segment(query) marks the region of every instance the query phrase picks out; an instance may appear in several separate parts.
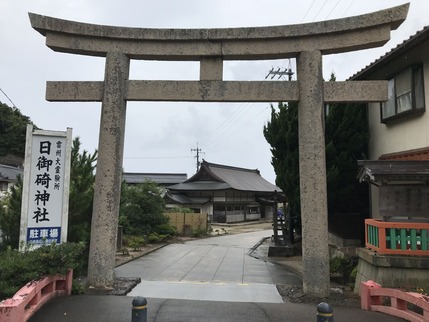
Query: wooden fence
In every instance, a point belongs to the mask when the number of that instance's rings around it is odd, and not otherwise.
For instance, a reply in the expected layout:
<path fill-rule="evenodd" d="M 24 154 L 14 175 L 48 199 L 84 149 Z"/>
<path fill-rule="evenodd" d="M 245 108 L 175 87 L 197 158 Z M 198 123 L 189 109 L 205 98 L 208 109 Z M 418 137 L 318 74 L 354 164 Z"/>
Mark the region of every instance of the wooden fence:
<path fill-rule="evenodd" d="M 170 223 L 171 225 L 175 226 L 177 231 L 179 235 L 190 235 L 194 232 L 198 231 L 199 232 L 207 232 L 207 227 L 208 217 L 207 213 L 165 213 L 166 216 L 169 217 Z"/>

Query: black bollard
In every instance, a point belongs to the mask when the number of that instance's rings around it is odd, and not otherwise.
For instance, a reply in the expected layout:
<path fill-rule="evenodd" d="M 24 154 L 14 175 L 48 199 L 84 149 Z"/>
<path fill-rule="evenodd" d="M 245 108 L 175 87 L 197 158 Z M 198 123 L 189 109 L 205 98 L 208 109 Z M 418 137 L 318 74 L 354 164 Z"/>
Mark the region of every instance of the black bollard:
<path fill-rule="evenodd" d="M 327 303 L 323 302 L 321 302 L 317 307 L 317 322 L 333 322 L 334 320 L 334 315 L 332 307 Z"/>
<path fill-rule="evenodd" d="M 147 322 L 147 302 L 146 298 L 142 297 L 135 297 L 132 302 L 132 318 L 131 322 Z"/>

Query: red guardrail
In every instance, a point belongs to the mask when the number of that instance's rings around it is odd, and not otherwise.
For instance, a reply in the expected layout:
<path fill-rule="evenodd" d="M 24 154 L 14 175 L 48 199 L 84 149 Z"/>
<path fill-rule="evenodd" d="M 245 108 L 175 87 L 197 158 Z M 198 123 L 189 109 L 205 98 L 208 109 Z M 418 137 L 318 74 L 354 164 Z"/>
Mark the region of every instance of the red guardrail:
<path fill-rule="evenodd" d="M 33 314 L 48 301 L 54 297 L 62 295 L 71 295 L 73 274 L 73 270 L 70 270 L 65 276 L 59 275 L 45 277 L 39 280 L 33 281 L 30 282 L 20 289 L 11 299 L 7 299 L 0 302 L 0 322 L 23 322 L 28 321 Z"/>
<path fill-rule="evenodd" d="M 414 322 L 425 322 L 429 321 L 429 297 L 419 293 L 411 292 L 404 292 L 397 289 L 383 288 L 377 283 L 373 281 L 367 281 L 360 284 L 361 308 L 370 311 L 376 311 L 399 317 Z M 414 305 L 415 310 L 411 309 Z"/>
<path fill-rule="evenodd" d="M 369 219 L 365 219 L 365 246 L 381 254 L 398 255 L 429 256 L 429 223 L 407 222 L 384 222 L 379 220 Z"/>

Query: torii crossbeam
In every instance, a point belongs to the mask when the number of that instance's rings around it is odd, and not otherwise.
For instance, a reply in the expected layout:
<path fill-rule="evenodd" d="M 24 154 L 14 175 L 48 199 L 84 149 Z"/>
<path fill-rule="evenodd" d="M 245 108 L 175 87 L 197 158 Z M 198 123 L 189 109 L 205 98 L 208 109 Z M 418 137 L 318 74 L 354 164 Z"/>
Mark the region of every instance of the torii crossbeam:
<path fill-rule="evenodd" d="M 122 169 L 126 109 L 126 101 L 188 101 L 211 102 L 253 102 L 298 101 L 301 207 L 303 242 L 303 285 L 305 293 L 321 297 L 329 295 L 329 259 L 327 217 L 327 203 L 323 116 L 323 107 L 325 102 L 370 102 L 387 100 L 387 81 L 324 82 L 322 75 L 322 56 L 381 46 L 390 39 L 390 33 L 406 19 L 409 3 L 369 14 L 341 19 L 303 24 L 271 27 L 217 29 L 152 29 L 117 27 L 78 23 L 29 13 L 32 27 L 46 37 L 46 45 L 56 51 L 76 54 L 106 57 L 104 81 L 84 82 L 47 82 L 46 98 L 50 101 L 102 101 L 102 106 L 88 275 L 89 284 L 96 287 L 105 287 L 113 284 L 113 277 Z M 223 81 L 223 60 L 259 60 L 297 57 L 297 82 L 245 81 Z M 130 59 L 143 60 L 200 61 L 200 79 L 196 81 L 153 81 L 129 80 Z"/>

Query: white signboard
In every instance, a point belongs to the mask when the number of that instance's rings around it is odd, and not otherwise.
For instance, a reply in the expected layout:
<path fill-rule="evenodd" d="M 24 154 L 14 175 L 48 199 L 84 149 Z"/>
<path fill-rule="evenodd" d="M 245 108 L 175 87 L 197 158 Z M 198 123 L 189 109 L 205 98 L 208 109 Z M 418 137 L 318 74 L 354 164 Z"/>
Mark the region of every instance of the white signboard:
<path fill-rule="evenodd" d="M 23 190 L 21 218 L 20 247 L 26 244 L 36 245 L 66 242 L 67 238 L 68 203 L 70 172 L 71 138 L 71 128 L 65 132 L 33 130 L 32 126 L 28 124 L 27 129 L 26 153 L 24 169 Z"/>

